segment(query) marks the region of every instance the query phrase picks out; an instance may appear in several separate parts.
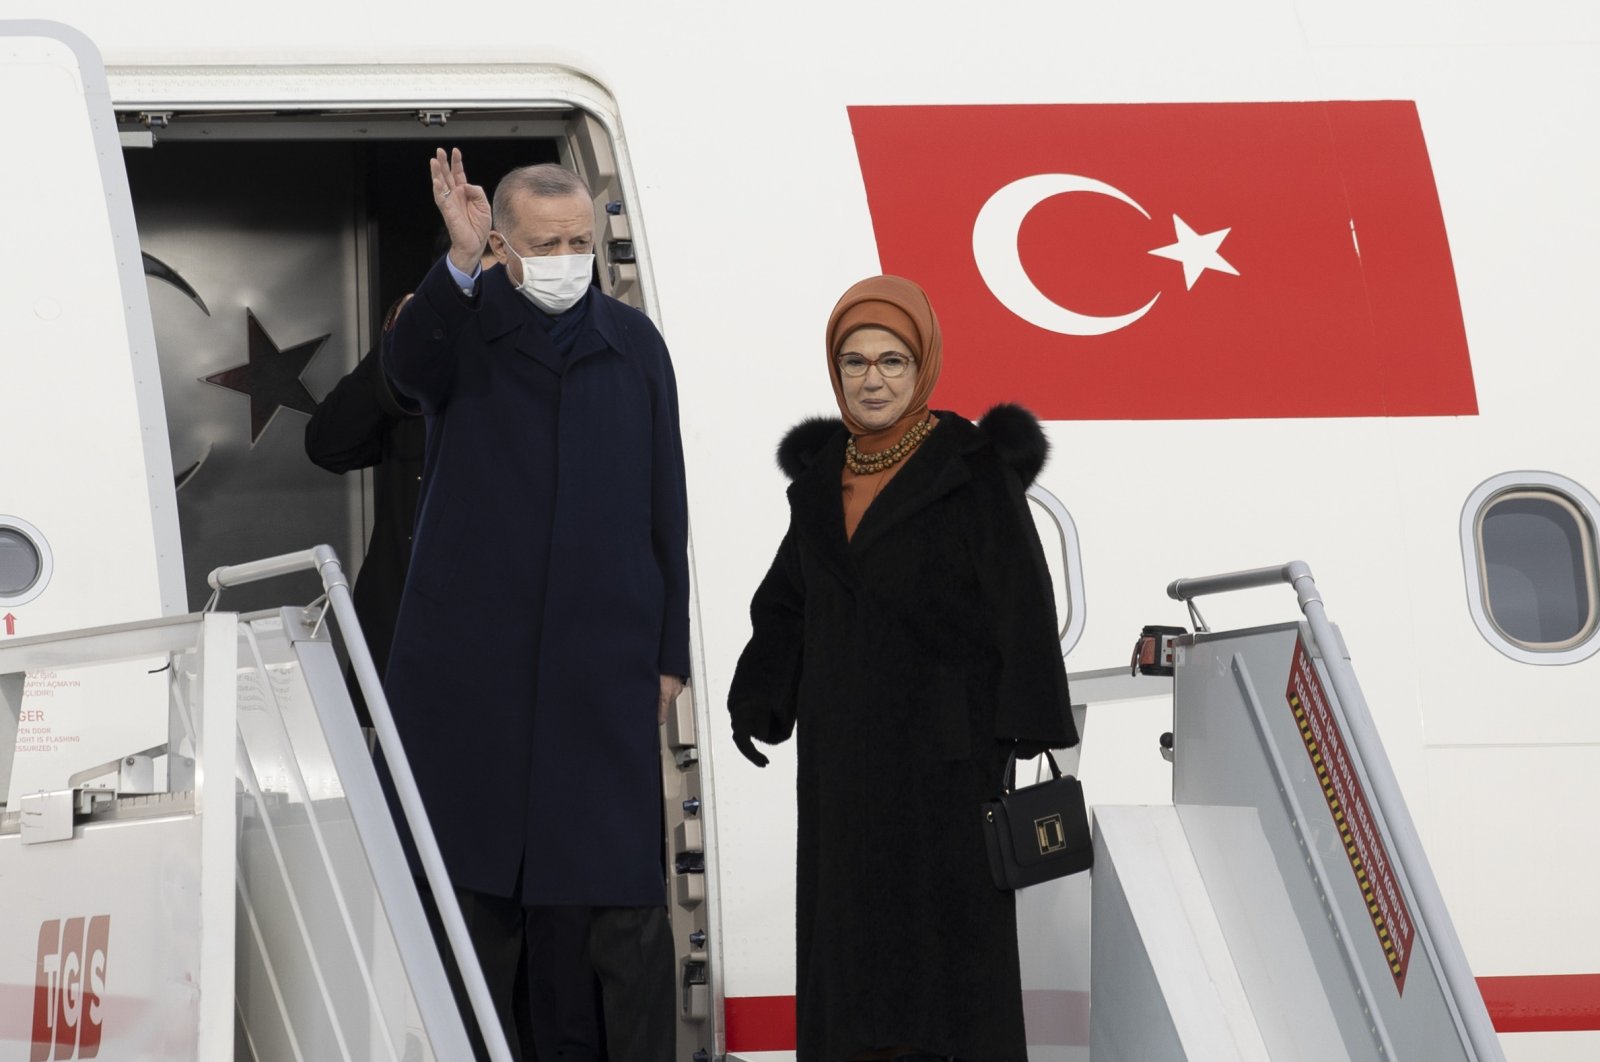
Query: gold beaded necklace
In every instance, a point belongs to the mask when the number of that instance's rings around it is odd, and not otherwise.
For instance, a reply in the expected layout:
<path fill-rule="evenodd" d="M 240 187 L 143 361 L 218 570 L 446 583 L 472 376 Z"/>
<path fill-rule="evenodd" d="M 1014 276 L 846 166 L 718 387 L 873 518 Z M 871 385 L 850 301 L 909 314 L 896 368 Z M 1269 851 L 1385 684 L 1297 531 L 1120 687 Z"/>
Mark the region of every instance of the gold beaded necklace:
<path fill-rule="evenodd" d="M 914 451 L 932 430 L 932 415 L 908 429 L 898 442 L 888 449 L 872 454 L 865 454 L 857 449 L 854 436 L 849 439 L 846 449 L 846 464 L 850 471 L 858 475 L 870 475 L 886 470 Z"/>

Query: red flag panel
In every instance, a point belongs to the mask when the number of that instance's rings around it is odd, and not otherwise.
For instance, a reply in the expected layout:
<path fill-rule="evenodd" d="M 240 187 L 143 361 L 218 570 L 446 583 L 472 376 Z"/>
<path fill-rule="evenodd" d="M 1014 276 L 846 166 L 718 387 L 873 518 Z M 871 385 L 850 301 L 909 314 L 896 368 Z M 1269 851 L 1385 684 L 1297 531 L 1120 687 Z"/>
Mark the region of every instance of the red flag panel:
<path fill-rule="evenodd" d="M 1478 411 L 1446 232 L 1416 109 L 1410 101 L 1272 103 L 857 107 L 849 111 L 884 271 L 910 277 L 926 287 L 944 328 L 946 357 L 936 403 L 974 415 L 998 401 L 1022 401 L 1045 419 L 1172 419 L 1463 415 Z"/>

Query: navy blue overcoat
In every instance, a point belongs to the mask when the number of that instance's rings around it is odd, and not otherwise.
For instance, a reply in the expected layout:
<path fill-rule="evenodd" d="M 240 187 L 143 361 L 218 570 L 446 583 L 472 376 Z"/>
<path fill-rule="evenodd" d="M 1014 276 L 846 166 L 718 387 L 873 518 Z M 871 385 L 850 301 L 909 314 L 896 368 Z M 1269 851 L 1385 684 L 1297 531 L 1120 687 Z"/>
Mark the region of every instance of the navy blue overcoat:
<path fill-rule="evenodd" d="M 665 344 L 647 316 L 591 289 L 587 323 L 566 359 L 559 357 L 539 318 L 498 267 L 482 274 L 475 297 L 462 296 L 440 259 L 383 341 L 383 364 L 392 380 L 427 416 L 428 438 L 412 559 L 386 680 L 387 695 L 455 887 L 501 896 L 520 895 L 525 904 L 652 906 L 664 903 L 657 706 L 660 674 L 689 676 L 687 513 L 675 380 Z"/>

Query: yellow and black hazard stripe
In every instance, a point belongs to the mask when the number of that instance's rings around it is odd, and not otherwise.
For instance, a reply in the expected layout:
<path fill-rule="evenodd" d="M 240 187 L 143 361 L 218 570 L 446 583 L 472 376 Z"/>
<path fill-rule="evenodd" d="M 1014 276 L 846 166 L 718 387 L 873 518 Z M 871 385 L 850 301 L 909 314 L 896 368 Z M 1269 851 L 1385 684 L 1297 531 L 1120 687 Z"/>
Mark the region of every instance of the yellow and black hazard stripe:
<path fill-rule="evenodd" d="M 1298 694 L 1290 694 L 1289 701 L 1299 731 L 1353 871 L 1392 974 L 1397 978 L 1404 976 L 1401 957 L 1376 898 L 1376 892 L 1347 818 L 1346 811 L 1339 799 L 1320 746 L 1311 727 L 1302 701 Z"/>

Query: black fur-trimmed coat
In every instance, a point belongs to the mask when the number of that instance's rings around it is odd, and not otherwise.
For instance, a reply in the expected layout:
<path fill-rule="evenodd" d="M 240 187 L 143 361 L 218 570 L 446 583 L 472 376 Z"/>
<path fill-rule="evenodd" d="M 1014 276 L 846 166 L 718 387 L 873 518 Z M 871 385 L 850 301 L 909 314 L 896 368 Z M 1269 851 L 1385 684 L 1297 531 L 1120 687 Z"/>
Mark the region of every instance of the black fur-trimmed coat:
<path fill-rule="evenodd" d="M 897 1046 L 976 1061 L 1026 1058 L 1013 895 L 991 883 L 978 805 L 996 795 L 1005 758 L 1017 738 L 1036 748 L 1075 745 L 1051 585 L 1024 491 L 1043 465 L 1047 442 L 1034 416 L 1015 406 L 999 406 L 975 425 L 950 411 L 871 504 L 850 541 L 844 535 L 841 480 L 847 434 L 839 421 L 807 421 L 790 432 L 779 448 L 779 462 L 790 477 L 791 524 L 751 604 L 753 631 L 729 689 L 732 725 L 741 745 L 782 742 L 798 727 L 797 971 L 799 1062 L 836 1062 L 867 1050 Z"/>

